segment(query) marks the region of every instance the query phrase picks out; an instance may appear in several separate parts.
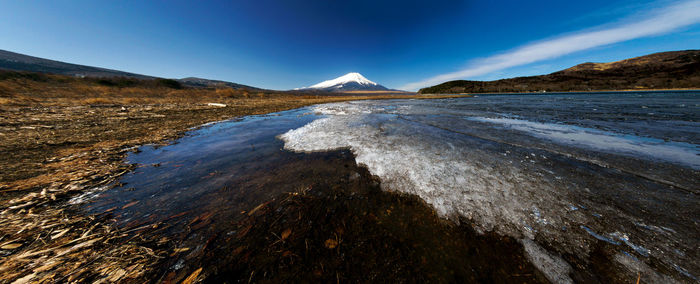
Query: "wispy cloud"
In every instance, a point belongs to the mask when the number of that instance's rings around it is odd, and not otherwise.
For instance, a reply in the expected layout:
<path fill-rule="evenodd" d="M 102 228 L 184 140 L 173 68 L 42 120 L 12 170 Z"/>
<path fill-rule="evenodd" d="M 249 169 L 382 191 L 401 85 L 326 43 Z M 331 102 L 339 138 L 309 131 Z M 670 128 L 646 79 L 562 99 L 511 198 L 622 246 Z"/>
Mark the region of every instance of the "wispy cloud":
<path fill-rule="evenodd" d="M 648 12 L 647 16 L 632 22 L 628 21 L 622 24 L 610 25 L 606 28 L 590 31 L 580 32 L 552 39 L 525 45 L 508 52 L 474 61 L 465 69 L 458 71 L 439 75 L 425 80 L 404 85 L 401 89 L 408 90 L 415 90 L 419 88 L 437 84 L 450 80 L 463 79 L 486 74 L 496 71 L 558 57 L 575 52 L 634 39 L 667 33 L 682 27 L 700 23 L 700 0 L 677 2 L 671 5 Z"/>

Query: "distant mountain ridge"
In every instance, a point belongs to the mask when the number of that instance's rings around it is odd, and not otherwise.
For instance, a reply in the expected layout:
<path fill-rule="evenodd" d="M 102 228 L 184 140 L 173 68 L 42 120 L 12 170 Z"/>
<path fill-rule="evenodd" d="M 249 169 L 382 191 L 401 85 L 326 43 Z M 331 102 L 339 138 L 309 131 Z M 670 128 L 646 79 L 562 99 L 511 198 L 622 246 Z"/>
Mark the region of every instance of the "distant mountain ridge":
<path fill-rule="evenodd" d="M 608 63 L 583 63 L 560 71 L 545 75 L 511 78 L 492 81 L 477 81 L 459 80 L 446 82 L 438 85 L 421 89 L 418 93 L 492 93 L 515 92 L 553 92 L 611 90 L 681 89 L 696 88 L 700 89 L 700 50 L 687 50 L 681 51 L 662 52 Z"/>
<path fill-rule="evenodd" d="M 352 72 L 334 79 L 327 80 L 309 87 L 301 88 L 296 90 L 315 90 L 331 92 L 365 91 L 389 91 L 391 90 L 366 78 L 359 73 Z"/>
<path fill-rule="evenodd" d="M 74 64 L 31 56 L 3 50 L 0 50 L 0 70 L 47 73 L 51 74 L 66 75 L 76 77 L 111 78 L 122 77 L 120 78 L 143 79 L 159 79 L 159 77 L 150 76 L 110 69 Z M 236 89 L 245 89 L 260 90 L 260 88 L 224 81 L 203 79 L 199 78 L 189 77 L 181 79 L 174 79 L 184 86 L 199 88 L 218 87 L 226 87 Z"/>
<path fill-rule="evenodd" d="M 175 80 L 186 86 L 195 87 L 213 88 L 219 87 L 219 88 L 223 87 L 235 89 L 241 89 L 262 90 L 262 89 L 255 87 L 250 86 L 226 81 L 214 80 L 192 77 L 187 77 Z"/>
<path fill-rule="evenodd" d="M 15 71 L 24 71 L 65 75 L 80 77 L 122 77 L 140 79 L 154 79 L 155 77 L 109 69 L 68 63 L 64 62 L 40 58 L 8 51 L 0 50 L 0 69 Z"/>

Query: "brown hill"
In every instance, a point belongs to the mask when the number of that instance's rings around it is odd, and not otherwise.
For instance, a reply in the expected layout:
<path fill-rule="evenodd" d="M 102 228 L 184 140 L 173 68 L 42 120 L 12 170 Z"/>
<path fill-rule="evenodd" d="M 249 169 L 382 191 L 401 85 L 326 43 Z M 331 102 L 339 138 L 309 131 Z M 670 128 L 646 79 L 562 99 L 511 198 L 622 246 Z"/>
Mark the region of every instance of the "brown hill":
<path fill-rule="evenodd" d="M 583 63 L 567 69 L 545 75 L 513 78 L 490 81 L 471 81 L 461 80 L 451 81 L 427 88 L 421 89 L 418 93 L 491 93 L 514 92 L 538 92 L 545 91 L 550 92 L 620 90 L 682 89 L 700 88 L 700 50 L 664 52 L 607 63 Z"/>
<path fill-rule="evenodd" d="M 6 71 L 37 73 L 61 75 L 80 78 L 96 78 L 103 79 L 107 81 L 132 82 L 149 79 L 162 82 L 164 80 L 174 81 L 183 86 L 199 88 L 221 88 L 244 89 L 254 90 L 258 91 L 262 89 L 240 84 L 225 81 L 213 80 L 191 77 L 180 79 L 164 79 L 156 77 L 109 69 L 75 64 L 41 58 L 8 51 L 4 50 L 0 50 L 0 69 L 5 74 L 9 74 Z"/>

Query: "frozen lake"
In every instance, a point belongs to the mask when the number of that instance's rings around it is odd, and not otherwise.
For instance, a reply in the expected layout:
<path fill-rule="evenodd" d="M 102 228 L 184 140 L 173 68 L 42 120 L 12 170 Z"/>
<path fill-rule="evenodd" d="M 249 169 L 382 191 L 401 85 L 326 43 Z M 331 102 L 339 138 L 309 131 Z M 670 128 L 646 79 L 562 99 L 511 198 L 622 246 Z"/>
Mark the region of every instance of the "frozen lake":
<path fill-rule="evenodd" d="M 480 233 L 501 235 L 517 240 L 528 260 L 552 282 L 564 283 L 588 278 L 571 276 L 595 266 L 607 269 L 621 279 L 639 276 L 654 282 L 696 282 L 700 276 L 699 252 L 700 184 L 700 92 L 520 95 L 492 95 L 458 99 L 363 101 L 319 105 L 295 110 L 216 123 L 192 131 L 172 145 L 159 147 L 145 146 L 128 158 L 140 166 L 112 189 L 95 192 L 74 200 L 75 204 L 88 200 L 86 207 L 92 213 L 108 212 L 127 227 L 153 223 L 161 224 L 158 234 L 170 235 L 184 244 L 208 242 L 215 236 L 227 236 L 241 231 L 236 222 L 271 200 L 278 199 L 309 184 L 337 177 L 341 184 L 356 179 L 343 154 L 323 155 L 326 150 L 349 150 L 358 164 L 366 166 L 370 173 L 380 179 L 382 190 L 413 194 L 421 198 L 442 217 L 469 227 Z M 173 260 L 168 269 L 176 270 L 183 266 L 180 260 Z"/>
<path fill-rule="evenodd" d="M 698 259 L 700 200 L 697 196 L 700 182 L 700 93 L 605 93 L 601 94 L 515 95 L 480 96 L 468 99 L 350 102 L 315 106 L 313 112 L 326 116 L 282 135 L 286 149 L 307 152 L 346 148 L 352 149 L 358 163 L 366 165 L 371 173 L 380 177 L 383 189 L 417 194 L 446 218 L 469 221 L 481 232 L 493 231 L 520 239 L 534 264 L 546 274 L 550 280 L 567 282 L 571 267 L 563 258 L 588 259 L 591 251 L 602 248 L 605 256 L 616 268 L 645 273 L 660 282 L 670 281 L 664 273 L 678 274 L 686 280 L 696 281 L 700 270 Z"/>

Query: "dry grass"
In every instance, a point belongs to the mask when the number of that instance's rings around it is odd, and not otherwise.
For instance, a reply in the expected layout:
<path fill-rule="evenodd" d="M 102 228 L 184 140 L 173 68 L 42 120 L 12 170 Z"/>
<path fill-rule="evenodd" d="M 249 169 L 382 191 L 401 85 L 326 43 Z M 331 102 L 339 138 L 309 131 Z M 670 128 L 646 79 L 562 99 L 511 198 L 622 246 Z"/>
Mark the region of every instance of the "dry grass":
<path fill-rule="evenodd" d="M 103 104 L 118 104 L 122 105 L 139 104 L 195 104 L 213 101 L 239 102 L 249 100 L 264 100 L 275 99 L 289 102 L 298 101 L 309 101 L 313 103 L 367 99 L 418 98 L 430 98 L 422 96 L 417 97 L 411 93 L 391 91 L 354 91 L 348 92 L 344 95 L 317 93 L 297 93 L 273 91 L 223 88 L 174 88 L 163 85 L 151 80 L 105 79 L 83 79 L 57 75 L 51 75 L 32 73 L 23 73 L 0 71 L 0 104 L 18 106 L 69 106 Z"/>
<path fill-rule="evenodd" d="M 150 239 L 141 234 L 137 242 L 128 232 L 131 228 L 118 229 L 108 220 L 79 214 L 65 201 L 90 189 L 110 184 L 132 168 L 123 161 L 127 152 L 134 147 L 149 143 L 166 143 L 191 128 L 209 122 L 245 115 L 260 114 L 285 110 L 321 103 L 354 100 L 393 98 L 440 98 L 446 96 L 410 95 L 358 96 L 328 96 L 227 89 L 175 89 L 148 82 L 119 81 L 105 85 L 93 79 L 79 79 L 62 76 L 34 74 L 0 74 L 0 168 L 0 253 L 0 283 L 23 282 L 140 282 L 158 258 L 167 256 L 168 241 Z M 146 242 L 159 244 L 150 248 L 138 244 Z M 226 107 L 211 106 L 207 103 L 225 104 Z"/>

